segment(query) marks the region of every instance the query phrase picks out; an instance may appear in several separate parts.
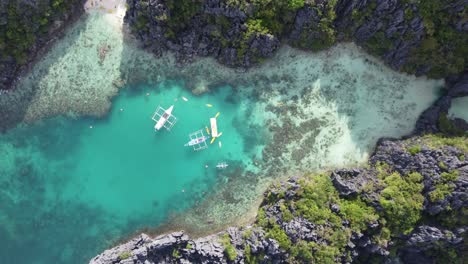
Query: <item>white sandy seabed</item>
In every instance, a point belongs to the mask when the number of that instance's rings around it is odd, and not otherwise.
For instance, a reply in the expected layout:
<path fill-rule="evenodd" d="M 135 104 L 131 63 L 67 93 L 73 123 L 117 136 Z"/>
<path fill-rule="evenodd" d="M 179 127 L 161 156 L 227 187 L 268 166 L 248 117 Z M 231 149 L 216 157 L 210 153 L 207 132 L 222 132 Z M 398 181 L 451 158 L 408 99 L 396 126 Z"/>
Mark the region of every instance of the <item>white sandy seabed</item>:
<path fill-rule="evenodd" d="M 68 32 L 19 84 L 16 90 L 0 96 L 0 114 L 22 113 L 21 120 L 28 122 L 59 114 L 104 116 L 111 106 L 110 100 L 124 84 L 145 83 L 154 83 L 174 78 L 185 78 L 195 91 L 207 91 L 216 84 L 229 83 L 241 96 L 254 97 L 256 103 L 244 106 L 251 108 L 252 115 L 265 122 L 269 131 L 269 141 L 263 155 L 263 167 L 271 180 L 275 176 L 289 176 L 307 171 L 318 171 L 336 167 L 351 166 L 365 162 L 379 137 L 399 137 L 411 132 L 420 113 L 434 102 L 444 82 L 394 72 L 374 58 L 369 56 L 352 43 L 340 44 L 324 52 L 314 53 L 305 52 L 286 47 L 281 48 L 274 57 L 259 66 L 244 73 L 220 65 L 210 58 L 201 58 L 181 68 L 177 67 L 173 55 L 167 54 L 158 58 L 140 48 L 123 31 L 123 18 L 125 9 L 123 1 L 97 2 L 88 2 L 86 6 L 88 14 L 74 26 Z M 219 224 L 231 221 L 251 207 L 270 180 L 247 187 L 244 180 L 239 180 L 238 187 L 225 186 L 203 205 L 203 218 L 216 219 Z M 235 193 L 237 203 L 220 203 L 217 199 L 227 190 Z M 201 212 L 197 211 L 185 221 L 196 223 Z"/>

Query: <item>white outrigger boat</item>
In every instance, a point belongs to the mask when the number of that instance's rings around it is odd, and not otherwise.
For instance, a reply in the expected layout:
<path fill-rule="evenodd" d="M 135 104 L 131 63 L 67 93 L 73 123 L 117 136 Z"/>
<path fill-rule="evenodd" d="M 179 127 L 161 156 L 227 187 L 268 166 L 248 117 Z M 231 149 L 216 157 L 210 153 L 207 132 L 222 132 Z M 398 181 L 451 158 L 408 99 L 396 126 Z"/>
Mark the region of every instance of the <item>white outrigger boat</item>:
<path fill-rule="evenodd" d="M 223 162 L 219 163 L 216 165 L 216 168 L 220 169 L 224 169 L 228 167 L 229 165 L 227 163 Z"/>
<path fill-rule="evenodd" d="M 209 138 L 205 136 L 203 136 L 203 137 L 191 139 L 189 142 L 184 145 L 185 146 L 193 146 L 197 144 L 199 144 L 204 142 Z"/>
<path fill-rule="evenodd" d="M 208 137 L 203 134 L 203 130 L 201 129 L 197 131 L 192 133 L 189 135 L 190 141 L 185 144 L 184 146 L 188 146 L 193 147 L 193 148 L 195 151 L 202 150 L 208 147 L 206 142 L 208 139 Z"/>
<path fill-rule="evenodd" d="M 170 113 L 172 113 L 174 106 L 172 105 L 167 109 L 163 109 L 163 108 L 159 106 L 153 115 L 152 120 L 156 122 L 155 126 L 154 127 L 156 131 L 160 130 L 162 127 L 167 128 L 165 129 L 170 130 L 176 122 L 178 120 Z"/>

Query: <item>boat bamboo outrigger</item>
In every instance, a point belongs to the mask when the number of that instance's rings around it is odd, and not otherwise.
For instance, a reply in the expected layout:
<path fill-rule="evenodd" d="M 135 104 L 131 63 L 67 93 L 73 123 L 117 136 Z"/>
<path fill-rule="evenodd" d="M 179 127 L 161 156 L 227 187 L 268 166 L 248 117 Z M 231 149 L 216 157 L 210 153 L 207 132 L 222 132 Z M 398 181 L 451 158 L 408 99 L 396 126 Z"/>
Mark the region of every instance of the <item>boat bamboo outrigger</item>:
<path fill-rule="evenodd" d="M 196 151 L 202 150 L 208 147 L 207 143 L 206 142 L 208 138 L 208 137 L 203 134 L 203 130 L 201 129 L 197 131 L 192 133 L 189 135 L 190 141 L 185 144 L 184 146 L 191 146 Z"/>
<path fill-rule="evenodd" d="M 155 131 L 159 130 L 163 127 L 169 130 L 173 127 L 177 120 L 177 118 L 171 114 L 174 106 L 173 105 L 168 108 L 169 109 L 164 109 L 160 106 L 159 105 L 152 117 L 152 120 L 156 122 L 155 127 L 154 125 Z"/>

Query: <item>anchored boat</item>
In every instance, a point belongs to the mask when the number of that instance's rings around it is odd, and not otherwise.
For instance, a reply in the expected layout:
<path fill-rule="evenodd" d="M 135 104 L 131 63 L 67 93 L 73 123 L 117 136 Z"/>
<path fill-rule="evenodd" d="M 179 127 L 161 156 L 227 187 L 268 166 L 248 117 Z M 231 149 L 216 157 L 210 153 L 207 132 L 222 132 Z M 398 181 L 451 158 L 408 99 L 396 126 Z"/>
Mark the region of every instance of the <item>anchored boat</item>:
<path fill-rule="evenodd" d="M 219 163 L 215 166 L 219 169 L 224 169 L 228 167 L 228 164 L 225 162 L 220 162 L 222 163 Z"/>
<path fill-rule="evenodd" d="M 192 133 L 189 135 L 190 141 L 185 144 L 184 146 L 188 146 L 193 147 L 193 148 L 195 151 L 202 150 L 208 147 L 206 142 L 208 139 L 208 137 L 203 134 L 203 130 L 201 129 L 197 131 Z"/>
<path fill-rule="evenodd" d="M 157 110 L 155 112 L 152 117 L 152 120 L 156 122 L 155 126 L 154 127 L 156 131 L 160 130 L 163 127 L 169 130 L 173 127 L 177 120 L 177 118 L 171 114 L 173 110 L 174 106 L 173 105 L 166 109 L 161 108 L 163 107 L 158 106 Z"/>

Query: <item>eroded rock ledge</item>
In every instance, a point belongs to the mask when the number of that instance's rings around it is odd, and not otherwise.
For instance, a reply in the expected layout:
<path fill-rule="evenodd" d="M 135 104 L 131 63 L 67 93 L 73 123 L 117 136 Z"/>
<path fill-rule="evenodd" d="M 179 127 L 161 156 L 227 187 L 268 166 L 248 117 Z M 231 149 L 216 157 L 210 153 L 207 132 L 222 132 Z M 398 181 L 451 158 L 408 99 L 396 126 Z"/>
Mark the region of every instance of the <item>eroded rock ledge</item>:
<path fill-rule="evenodd" d="M 375 259 L 382 261 L 399 259 L 405 263 L 436 263 L 441 260 L 457 263 L 463 259 L 464 241 L 467 237 L 468 178 L 468 137 L 450 138 L 428 135 L 404 140 L 384 139 L 380 141 L 366 168 L 344 169 L 325 174 L 291 178 L 272 187 L 266 193 L 254 225 L 246 227 L 232 227 L 223 232 L 202 238 L 192 239 L 181 231 L 152 238 L 144 234 L 124 244 L 104 252 L 91 260 L 90 264 L 127 263 L 290 263 L 296 261 L 302 263 L 323 263 L 330 261 L 338 263 L 365 262 Z"/>

